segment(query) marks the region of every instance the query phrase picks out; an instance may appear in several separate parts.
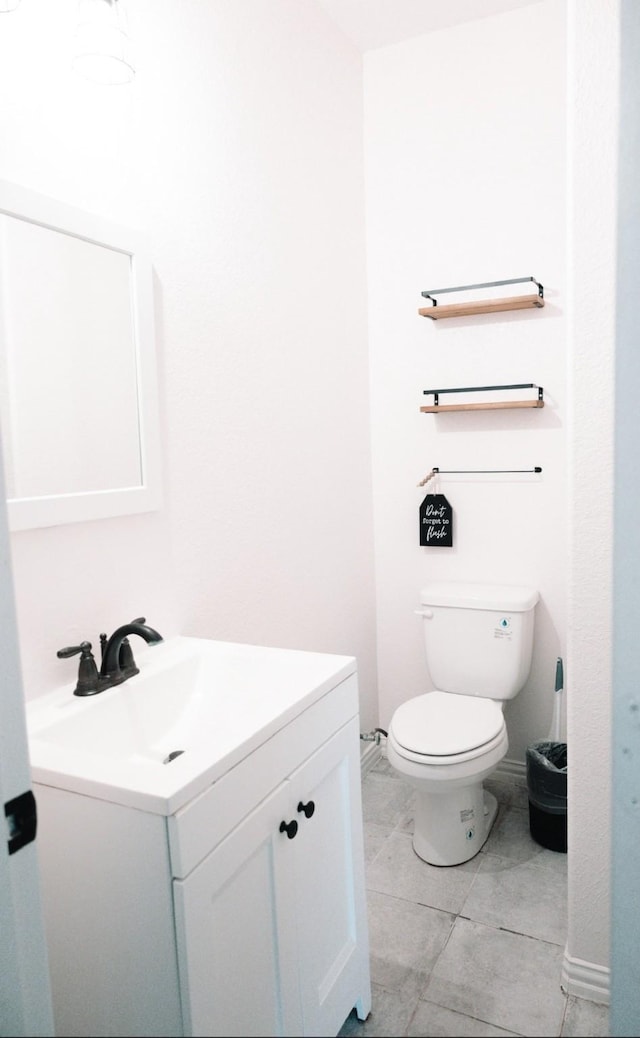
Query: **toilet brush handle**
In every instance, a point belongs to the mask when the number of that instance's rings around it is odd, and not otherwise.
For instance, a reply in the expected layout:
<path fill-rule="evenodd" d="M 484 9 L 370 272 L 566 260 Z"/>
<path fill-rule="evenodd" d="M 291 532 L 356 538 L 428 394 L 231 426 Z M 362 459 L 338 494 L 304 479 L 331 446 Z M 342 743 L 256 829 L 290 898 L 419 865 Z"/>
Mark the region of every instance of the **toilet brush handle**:
<path fill-rule="evenodd" d="M 560 742 L 560 710 L 564 679 L 563 678 L 563 663 L 562 658 L 558 657 L 556 665 L 555 686 L 554 707 L 552 723 L 549 735 L 549 741 L 554 742 Z"/>

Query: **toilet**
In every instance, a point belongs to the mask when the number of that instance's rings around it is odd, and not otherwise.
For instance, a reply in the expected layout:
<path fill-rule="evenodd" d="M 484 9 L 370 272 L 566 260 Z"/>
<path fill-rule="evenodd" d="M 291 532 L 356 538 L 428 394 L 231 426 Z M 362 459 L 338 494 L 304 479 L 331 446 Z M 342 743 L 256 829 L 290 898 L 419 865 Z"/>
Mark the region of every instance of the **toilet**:
<path fill-rule="evenodd" d="M 539 598 L 537 590 L 525 586 L 477 584 L 461 582 L 431 582 L 422 588 L 419 614 L 422 618 L 428 667 L 435 690 L 411 698 L 394 711 L 387 736 L 387 761 L 417 792 L 413 848 L 420 857 L 434 866 L 453 866 L 469 860 L 479 852 L 488 837 L 497 813 L 497 800 L 482 784 L 504 758 L 509 746 L 503 713 L 504 703 L 518 695 L 529 676 L 532 656 L 535 606 Z"/>

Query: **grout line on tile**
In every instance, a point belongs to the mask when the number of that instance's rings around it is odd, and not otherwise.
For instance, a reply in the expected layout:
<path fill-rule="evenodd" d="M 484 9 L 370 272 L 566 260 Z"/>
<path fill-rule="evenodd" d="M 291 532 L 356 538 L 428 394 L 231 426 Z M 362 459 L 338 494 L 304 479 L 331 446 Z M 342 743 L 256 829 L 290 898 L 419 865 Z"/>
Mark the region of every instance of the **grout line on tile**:
<path fill-rule="evenodd" d="M 443 1002 L 439 1002 L 432 998 L 427 999 L 419 998 L 418 1001 L 424 1004 L 430 1004 L 446 1010 L 466 1019 L 471 1020 L 486 1027 L 494 1028 L 502 1030 L 511 1035 L 513 1035 L 517 1038 L 526 1038 L 519 1032 L 515 1032 L 509 1029 L 503 1028 L 493 1022 L 480 1017 L 475 1016 L 468 1013 L 463 1013 L 458 1010 L 454 1010 Z"/>
<path fill-rule="evenodd" d="M 535 937 L 530 934 L 524 933 L 520 931 L 501 926 L 493 927 L 493 929 L 503 932 L 526 938 L 539 944 L 543 944 L 553 948 L 563 948 L 564 944 L 554 942 L 541 937 Z M 488 923 L 481 923 L 485 926 L 492 926 Z M 558 980 L 558 984 L 560 985 L 560 980 Z"/>

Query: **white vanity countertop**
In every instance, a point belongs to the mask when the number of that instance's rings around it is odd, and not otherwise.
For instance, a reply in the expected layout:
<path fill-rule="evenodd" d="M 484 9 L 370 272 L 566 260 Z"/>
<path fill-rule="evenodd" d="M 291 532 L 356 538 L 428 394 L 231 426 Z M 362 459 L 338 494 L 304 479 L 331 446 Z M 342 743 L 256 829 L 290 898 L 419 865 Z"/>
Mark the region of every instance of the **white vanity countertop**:
<path fill-rule="evenodd" d="M 88 697 L 73 696 L 73 681 L 27 704 L 27 721 L 33 781 L 160 814 L 171 815 L 277 732 L 356 671 L 356 659 L 352 657 L 177 636 L 152 648 L 135 642 L 133 646 L 140 673 L 119 686 Z M 164 759 L 175 750 L 185 751 L 166 765 Z"/>

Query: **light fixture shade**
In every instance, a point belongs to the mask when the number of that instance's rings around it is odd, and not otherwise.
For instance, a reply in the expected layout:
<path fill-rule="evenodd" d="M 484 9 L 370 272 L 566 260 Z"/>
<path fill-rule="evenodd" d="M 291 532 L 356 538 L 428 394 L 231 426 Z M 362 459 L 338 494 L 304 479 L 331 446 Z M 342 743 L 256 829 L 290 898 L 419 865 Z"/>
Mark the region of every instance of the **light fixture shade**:
<path fill-rule="evenodd" d="M 131 42 L 127 33 L 126 16 L 123 6 L 123 0 L 79 0 L 78 21 L 73 62 L 74 69 L 86 78 L 100 84 L 115 85 L 129 83 L 135 75 Z"/>
<path fill-rule="evenodd" d="M 0 0 L 0 13 L 6 13 L 15 10 L 18 6 L 21 0 Z"/>

